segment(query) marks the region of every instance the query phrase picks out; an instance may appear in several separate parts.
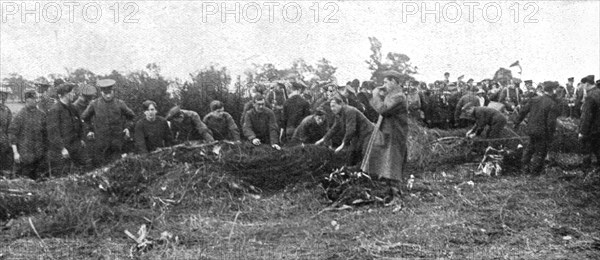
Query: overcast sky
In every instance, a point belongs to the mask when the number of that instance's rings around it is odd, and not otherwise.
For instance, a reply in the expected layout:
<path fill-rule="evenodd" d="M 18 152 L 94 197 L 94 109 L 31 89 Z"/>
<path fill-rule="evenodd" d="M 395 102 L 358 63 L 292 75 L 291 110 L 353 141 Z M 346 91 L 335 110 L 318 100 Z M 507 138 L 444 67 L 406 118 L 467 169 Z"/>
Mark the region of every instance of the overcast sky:
<path fill-rule="evenodd" d="M 331 61 L 338 69 L 336 75 L 341 83 L 356 78 L 362 81 L 371 77 L 365 61 L 370 55 L 368 36 L 377 37 L 383 44 L 382 53 L 397 52 L 410 56 L 413 65 L 418 67 L 416 78 L 430 82 L 441 78 L 447 70 L 453 79 L 460 75 L 477 80 L 491 77 L 499 67 L 507 67 L 516 60 L 520 60 L 523 70 L 522 78 L 537 81 L 553 79 L 563 82 L 572 75 L 578 79 L 593 73 L 600 79 L 600 1 L 519 1 L 517 5 L 512 1 L 470 2 L 426 1 L 367 1 L 319 2 L 318 6 L 312 1 L 290 2 L 127 1 L 80 2 L 76 7 L 69 2 L 19 1 L 2 1 L 2 18 L 0 29 L 1 77 L 16 72 L 30 79 L 52 73 L 65 73 L 65 68 L 86 68 L 98 74 L 104 74 L 114 70 L 125 72 L 143 69 L 147 63 L 156 62 L 168 78 L 188 79 L 188 75 L 212 63 L 227 67 L 234 76 L 241 73 L 253 63 L 273 63 L 279 68 L 289 67 L 294 59 L 301 58 L 312 64 L 323 57 Z M 238 18 L 222 9 L 234 10 L 239 3 Z M 24 13 L 23 7 L 38 13 L 38 23 L 35 15 Z M 423 14 L 424 8 L 434 13 L 439 4 L 437 19 L 435 14 Z M 60 18 L 55 14 L 59 7 L 61 12 Z M 96 10 L 101 10 L 102 14 L 97 16 Z M 297 16 L 297 9 L 303 15 Z"/>

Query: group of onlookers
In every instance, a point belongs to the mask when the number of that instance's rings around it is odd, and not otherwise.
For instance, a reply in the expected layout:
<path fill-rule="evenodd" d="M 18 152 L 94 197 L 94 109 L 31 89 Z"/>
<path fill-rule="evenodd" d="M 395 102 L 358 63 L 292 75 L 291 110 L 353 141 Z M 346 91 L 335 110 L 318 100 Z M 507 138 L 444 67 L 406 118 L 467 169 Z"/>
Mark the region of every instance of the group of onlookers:
<path fill-rule="evenodd" d="M 572 77 L 565 88 L 554 82 L 544 82 L 534 89 L 531 81 L 526 81 L 523 89 L 516 81 L 507 81 L 504 87 L 499 83 L 485 80 L 475 84 L 471 81 L 451 83 L 447 78 L 429 85 L 415 81 L 401 82 L 402 74 L 388 70 L 384 75 L 384 86 L 378 86 L 372 81 L 352 81 L 342 86 L 331 83 L 319 85 L 317 94 L 309 92 L 303 84 L 296 82 L 276 83 L 253 87 L 251 94 L 252 100 L 246 103 L 238 125 L 219 100 L 210 102 L 210 112 L 202 118 L 197 112 L 176 106 L 171 108 L 165 117 L 157 116 L 157 104 L 150 99 L 143 102 L 143 117 L 134 123 L 136 115 L 124 102 L 114 96 L 115 81 L 110 79 L 98 80 L 94 86 L 59 81 L 55 88 L 58 99 L 54 101 L 44 94 L 38 99 L 36 91 L 26 91 L 25 96 L 25 107 L 13 116 L 4 103 L 10 89 L 4 86 L 0 90 L 1 103 L 0 109 L 0 170 L 8 174 L 15 162 L 18 174 L 36 179 L 48 173 L 59 175 L 71 172 L 76 168 L 98 167 L 119 157 L 126 151 L 124 147 L 126 140 L 133 139 L 137 153 L 148 153 L 160 148 L 188 141 L 202 141 L 227 140 L 237 142 L 245 139 L 255 145 L 267 144 L 278 150 L 282 145 L 309 144 L 329 145 L 337 152 L 347 151 L 347 165 L 359 165 L 364 169 L 395 180 L 401 178 L 407 155 L 406 142 L 409 117 L 430 127 L 472 127 L 467 137 L 481 136 L 484 129 L 488 129 L 486 138 L 496 139 L 507 124 L 507 113 L 513 113 L 516 127 L 528 117 L 527 132 L 530 136 L 530 145 L 523 160 L 528 163 L 534 157 L 532 169 L 538 170 L 544 166 L 537 156 L 545 157 L 555 128 L 556 118 L 568 110 L 568 116 L 581 116 L 580 137 L 584 142 L 587 153 L 599 155 L 600 139 L 600 99 L 600 94 L 592 76 L 585 77 L 575 89 Z M 37 84 L 41 89 L 49 87 L 44 84 Z"/>

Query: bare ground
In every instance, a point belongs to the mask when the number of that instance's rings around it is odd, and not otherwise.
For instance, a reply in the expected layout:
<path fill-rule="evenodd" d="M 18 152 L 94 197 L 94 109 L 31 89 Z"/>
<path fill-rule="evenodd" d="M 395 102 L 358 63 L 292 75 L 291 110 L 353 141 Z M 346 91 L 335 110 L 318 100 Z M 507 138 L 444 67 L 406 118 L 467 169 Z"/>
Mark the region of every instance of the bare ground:
<path fill-rule="evenodd" d="M 417 178 L 412 190 L 405 189 L 402 198 L 387 206 L 366 206 L 334 211 L 324 211 L 330 203 L 323 195 L 323 189 L 313 182 L 301 183 L 270 194 L 248 194 L 230 197 L 231 203 L 210 203 L 211 198 L 203 198 L 203 207 L 191 209 L 176 208 L 146 216 L 140 211 L 109 226 L 98 224 L 99 228 L 88 234 L 63 235 L 58 237 L 40 236 L 27 232 L 20 234 L 14 231 L 31 230 L 36 226 L 26 217 L 4 224 L 1 239 L 0 259 L 127 259 L 132 256 L 138 259 L 469 259 L 600 259 L 600 175 L 577 169 L 549 168 L 544 176 L 511 176 L 489 177 L 473 176 L 477 164 L 465 164 L 457 166 L 440 168 L 432 172 L 412 172 Z M 142 224 L 149 226 L 148 238 L 155 243 L 138 251 L 132 249 L 138 244 L 123 232 L 128 230 L 135 235 Z M 166 230 L 172 236 L 163 240 L 158 240 Z"/>

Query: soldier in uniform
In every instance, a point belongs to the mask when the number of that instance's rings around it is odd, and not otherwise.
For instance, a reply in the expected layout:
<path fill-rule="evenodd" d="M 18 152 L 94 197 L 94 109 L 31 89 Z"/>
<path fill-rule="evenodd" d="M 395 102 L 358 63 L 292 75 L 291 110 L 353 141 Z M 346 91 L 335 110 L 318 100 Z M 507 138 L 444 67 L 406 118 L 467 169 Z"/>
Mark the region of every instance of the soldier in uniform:
<path fill-rule="evenodd" d="M 296 128 L 292 138 L 292 142 L 296 144 L 302 143 L 303 144 L 311 144 L 316 142 L 324 136 L 327 131 L 327 126 L 325 122 L 325 111 L 318 109 L 312 114 L 306 117 L 301 121 L 300 125 Z"/>
<path fill-rule="evenodd" d="M 252 144 L 257 145 L 264 143 L 269 144 L 274 148 L 278 150 L 281 149 L 278 143 L 278 133 L 277 131 L 278 127 L 274 112 L 270 109 L 266 107 L 265 99 L 262 95 L 258 95 L 253 98 L 254 105 L 253 109 L 250 109 L 244 116 L 244 121 L 242 128 L 244 134 Z"/>
<path fill-rule="evenodd" d="M 215 140 L 227 140 L 236 142 L 241 140 L 240 137 L 239 129 L 237 125 L 230 114 L 224 110 L 223 103 L 217 100 L 215 100 L 210 103 L 211 112 L 204 117 L 203 121 L 212 132 L 212 135 Z"/>
<path fill-rule="evenodd" d="M 504 104 L 508 112 L 512 112 L 516 111 L 522 99 L 522 94 L 523 94 L 520 88 L 511 80 L 508 84 L 508 87 L 504 89 L 500 92 L 499 98 L 499 102 Z"/>
<path fill-rule="evenodd" d="M 342 143 L 335 150 L 335 152 L 339 152 L 345 149 L 351 153 L 346 163 L 351 166 L 359 164 L 362 159 L 363 153 L 368 145 L 369 139 L 374 127 L 372 122 L 367 119 L 359 110 L 354 107 L 348 105 L 343 101 L 341 97 L 333 97 L 330 102 L 331 109 L 335 116 L 336 116 L 334 125 L 329 130 L 324 137 L 319 140 L 315 144 L 319 145 L 328 143 L 332 137 L 337 133 L 343 133 Z"/>
<path fill-rule="evenodd" d="M 32 90 L 25 92 L 24 96 L 25 100 L 25 107 L 20 110 L 14 118 L 9 128 L 9 138 L 13 153 L 13 159 L 17 166 L 17 175 L 31 178 L 35 180 L 45 175 L 47 169 L 46 160 L 47 141 L 46 114 L 37 108 L 36 92 Z"/>
<path fill-rule="evenodd" d="M 554 91 L 558 87 L 558 83 L 548 81 L 543 83 L 544 95 L 534 97 L 525 104 L 516 119 L 514 128 L 518 129 L 520 123 L 528 116 L 528 120 L 525 131 L 530 136 L 530 142 L 523 155 L 522 160 L 522 172 L 525 174 L 533 174 L 538 175 L 542 173 L 544 168 L 544 162 L 547 154 L 549 146 L 552 142 L 556 126 L 556 121 L 559 114 L 559 108 L 553 97 Z M 529 167 L 531 162 L 531 169 Z"/>
<path fill-rule="evenodd" d="M 178 105 L 169 110 L 166 119 L 171 122 L 171 126 L 173 137 L 176 143 L 181 143 L 191 141 L 199 141 L 210 142 L 214 141 L 213 135 L 209 129 L 204 123 L 198 113 L 194 111 L 181 109 Z"/>
<path fill-rule="evenodd" d="M 8 97 L 12 92 L 8 85 L 3 84 L 0 87 L 0 176 L 5 175 L 10 175 L 12 168 L 12 164 L 11 151 L 8 134 L 8 130 L 11 123 L 12 117 L 11 111 L 5 104 Z"/>
<path fill-rule="evenodd" d="M 589 74 L 584 80 L 586 95 L 583 103 L 582 110 L 581 120 L 579 128 L 579 133 L 578 137 L 582 141 L 584 149 L 584 166 L 591 166 L 592 159 L 591 156 L 595 154 L 597 162 L 595 166 L 600 167 L 600 82 L 596 82 L 594 87 L 594 76 Z"/>
<path fill-rule="evenodd" d="M 82 121 L 79 113 L 72 103 L 77 98 L 76 89 L 76 85 L 71 83 L 63 83 L 57 87 L 56 91 L 59 98 L 59 102 L 53 104 L 48 113 L 47 131 L 49 143 L 49 157 L 52 173 L 56 175 L 61 175 L 70 173 L 75 165 L 83 167 L 86 163 L 86 154 L 84 148 L 84 131 Z"/>
<path fill-rule="evenodd" d="M 464 128 L 468 127 L 472 123 L 467 118 L 463 116 L 461 117 L 462 112 L 464 107 L 471 106 L 482 106 L 485 104 L 481 104 L 479 99 L 477 95 L 478 89 L 472 88 L 469 92 L 461 97 L 456 106 L 454 112 L 455 127 Z"/>
<path fill-rule="evenodd" d="M 499 111 L 495 109 L 487 107 L 482 107 L 468 106 L 465 108 L 463 108 L 465 116 L 470 119 L 475 121 L 474 127 L 467 133 L 467 137 L 472 138 L 476 136 L 480 136 L 487 125 L 489 128 L 486 138 L 490 139 L 497 138 L 501 137 L 501 133 L 507 123 L 507 118 Z"/>
<path fill-rule="evenodd" d="M 95 143 L 94 154 L 95 154 L 94 163 L 97 166 L 109 160 L 113 160 L 117 158 L 122 154 L 123 150 L 124 141 L 131 138 L 130 129 L 133 125 L 134 113 L 123 101 L 114 97 L 114 85 L 117 83 L 111 79 L 97 80 L 97 85 L 101 91 L 101 97 L 93 100 L 82 114 L 81 117 L 86 124 L 87 134 L 87 139 L 95 139 Z"/>

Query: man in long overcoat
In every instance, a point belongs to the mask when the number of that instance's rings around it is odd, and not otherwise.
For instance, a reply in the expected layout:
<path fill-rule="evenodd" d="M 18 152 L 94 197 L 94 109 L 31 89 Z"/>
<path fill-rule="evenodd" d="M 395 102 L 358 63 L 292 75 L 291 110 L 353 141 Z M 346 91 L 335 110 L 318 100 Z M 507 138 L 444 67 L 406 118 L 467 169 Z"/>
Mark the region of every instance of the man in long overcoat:
<path fill-rule="evenodd" d="M 598 81 L 594 87 L 594 77 L 592 75 L 586 77 L 585 83 L 586 85 L 586 96 L 583 103 L 579 132 L 579 138 L 582 142 L 584 146 L 584 166 L 591 166 L 591 157 L 593 153 L 596 156 L 597 166 L 600 166 L 600 84 Z"/>
<path fill-rule="evenodd" d="M 375 89 L 371 100 L 371 104 L 376 111 L 380 114 L 377 125 L 380 126 L 373 135 L 370 142 L 371 149 L 361 166 L 362 170 L 368 173 L 377 175 L 386 178 L 401 181 L 405 178 L 404 173 L 408 156 L 407 142 L 408 130 L 408 104 L 400 83 L 401 74 L 395 71 L 388 71 L 384 73 L 384 86 Z"/>
<path fill-rule="evenodd" d="M 515 128 L 518 128 L 519 124 L 528 116 L 528 122 L 525 131 L 530 136 L 530 142 L 523 155 L 522 160 L 522 164 L 523 168 L 522 172 L 527 174 L 531 173 L 536 175 L 542 173 L 544 166 L 544 161 L 548 152 L 548 147 L 552 142 L 556 126 L 556 120 L 559 115 L 560 111 L 557 103 L 551 96 L 556 88 L 558 87 L 558 83 L 554 82 L 544 82 L 544 95 L 533 97 L 524 105 L 515 122 Z M 528 167 L 531 162 L 531 168 Z"/>

